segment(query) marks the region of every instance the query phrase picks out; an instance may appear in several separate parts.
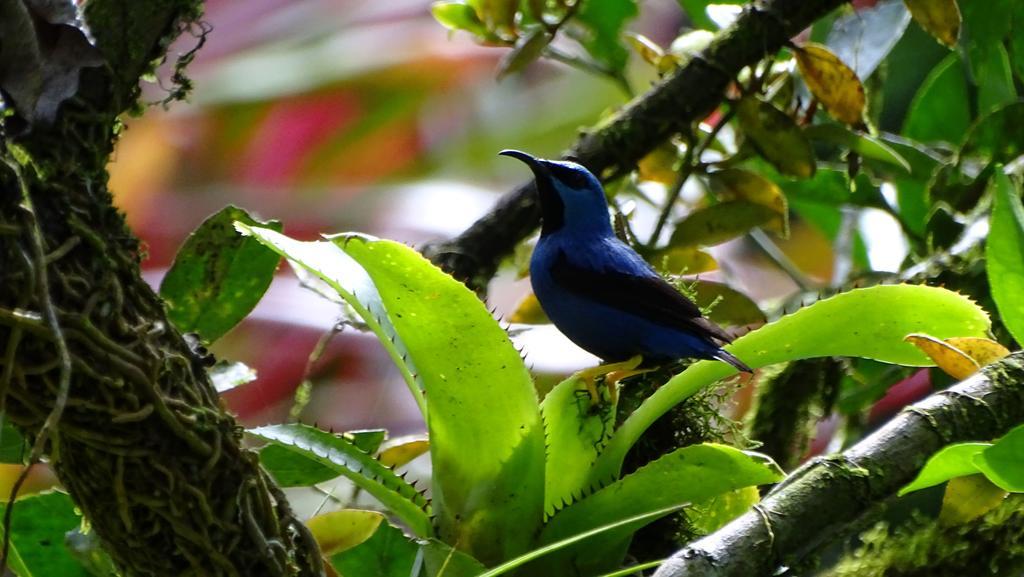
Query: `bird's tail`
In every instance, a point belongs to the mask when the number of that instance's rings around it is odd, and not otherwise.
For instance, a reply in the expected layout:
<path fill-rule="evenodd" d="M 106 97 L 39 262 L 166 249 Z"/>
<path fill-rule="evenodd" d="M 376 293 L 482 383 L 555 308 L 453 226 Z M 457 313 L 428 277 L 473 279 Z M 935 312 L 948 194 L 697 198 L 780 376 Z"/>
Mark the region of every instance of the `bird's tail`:
<path fill-rule="evenodd" d="M 741 372 L 753 373 L 752 369 L 738 358 L 730 353 L 722 349 L 720 349 L 713 354 L 715 359 L 725 362 L 731 365 Z"/>

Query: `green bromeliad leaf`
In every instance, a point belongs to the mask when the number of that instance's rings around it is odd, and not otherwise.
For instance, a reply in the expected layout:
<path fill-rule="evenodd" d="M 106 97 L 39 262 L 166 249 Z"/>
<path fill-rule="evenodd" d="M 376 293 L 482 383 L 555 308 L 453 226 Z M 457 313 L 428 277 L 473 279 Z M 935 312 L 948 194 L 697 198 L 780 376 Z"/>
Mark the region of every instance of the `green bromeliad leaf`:
<path fill-rule="evenodd" d="M 988 314 L 969 299 L 946 289 L 925 286 L 889 285 L 854 290 L 818 302 L 744 335 L 727 348 L 750 366 L 756 368 L 791 360 L 831 356 L 857 357 L 910 366 L 933 366 L 933 362 L 916 348 L 903 340 L 906 335 L 919 332 L 938 338 L 986 336 L 990 326 Z M 669 409 L 704 387 L 736 372 L 731 366 L 715 361 L 701 361 L 690 366 L 659 389 L 622 423 L 591 470 L 590 483 L 605 482 L 616 477 L 626 453 L 644 431 Z"/>
<path fill-rule="evenodd" d="M 560 511 L 551 518 L 541 534 L 541 544 L 552 543 L 615 521 L 687 503 L 704 502 L 712 497 L 742 488 L 777 482 L 785 475 L 771 459 L 763 455 L 741 451 L 729 446 L 709 443 L 684 447 L 666 455 Z M 551 575 L 564 574 L 590 574 L 610 570 L 620 563 L 633 533 L 645 524 L 656 519 L 647 518 L 644 522 L 628 525 L 606 532 L 543 559 L 544 569 L 538 568 L 535 574 Z"/>
<path fill-rule="evenodd" d="M 327 241 L 299 242 L 268 229 L 239 225 L 240 230 L 253 235 L 297 264 L 313 272 L 337 291 L 377 336 L 402 372 L 426 416 L 434 474 L 432 493 L 440 538 L 489 565 L 527 551 L 542 521 L 544 486 L 544 440 L 537 397 L 529 373 L 507 335 L 473 293 L 410 248 L 398 243 L 354 235 L 339 235 Z"/>
<path fill-rule="evenodd" d="M 529 373 L 510 340 L 475 294 L 410 248 L 394 242 L 347 235 L 333 240 L 367 271 L 378 290 L 389 317 L 427 392 L 427 421 L 433 467 L 433 496 L 441 537 L 488 565 L 526 551 L 543 514 L 544 441 L 536 393 Z"/>
<path fill-rule="evenodd" d="M 275 477 L 283 472 L 286 480 L 298 471 L 309 470 L 310 465 L 320 466 L 333 472 L 335 476 L 344 476 L 378 500 L 409 527 L 418 537 L 427 538 L 433 534 L 428 503 L 425 498 L 410 484 L 345 438 L 307 425 L 296 424 L 266 426 L 248 430 L 249 434 L 271 442 L 287 451 L 274 452 L 260 461 Z"/>
<path fill-rule="evenodd" d="M 615 415 L 615 404 L 592 405 L 590 396 L 581 380 L 576 377 L 570 377 L 557 385 L 546 395 L 541 405 L 547 443 L 545 486 L 545 515 L 550 516 L 557 510 L 577 500 L 586 486 L 588 473 L 614 429 Z"/>

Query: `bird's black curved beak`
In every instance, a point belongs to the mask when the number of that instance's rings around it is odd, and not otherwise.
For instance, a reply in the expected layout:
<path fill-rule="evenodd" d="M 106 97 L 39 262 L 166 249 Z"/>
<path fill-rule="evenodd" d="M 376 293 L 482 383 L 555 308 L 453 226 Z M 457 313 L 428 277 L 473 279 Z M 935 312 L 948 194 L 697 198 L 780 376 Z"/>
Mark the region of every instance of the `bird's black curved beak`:
<path fill-rule="evenodd" d="M 516 158 L 529 166 L 534 175 L 537 193 L 542 215 L 542 226 L 541 231 L 542 235 L 555 231 L 562 226 L 564 218 L 564 204 L 554 187 L 552 174 L 546 161 L 535 157 L 527 153 L 513 149 L 506 149 L 499 152 L 500 155 Z"/>
<path fill-rule="evenodd" d="M 497 154 L 518 159 L 528 165 L 534 173 L 536 177 L 544 176 L 548 176 L 548 171 L 542 160 L 522 151 L 511 149 L 504 149 Z"/>

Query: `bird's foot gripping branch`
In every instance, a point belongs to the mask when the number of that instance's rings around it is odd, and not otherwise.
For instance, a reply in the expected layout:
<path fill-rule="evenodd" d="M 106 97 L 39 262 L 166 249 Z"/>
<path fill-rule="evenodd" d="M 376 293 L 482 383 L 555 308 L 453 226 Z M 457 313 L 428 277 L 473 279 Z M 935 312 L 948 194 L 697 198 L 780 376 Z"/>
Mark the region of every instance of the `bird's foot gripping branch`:
<path fill-rule="evenodd" d="M 721 508 L 740 501 L 748 507 L 758 502 L 757 486 L 781 481 L 783 473 L 767 457 L 714 443 L 679 448 L 624 477 L 620 474 L 624 455 L 662 413 L 701 389 L 736 372 L 732 366 L 714 361 L 700 361 L 669 381 L 614 429 L 614 404 L 595 410 L 579 399 L 584 384 L 571 377 L 539 400 L 530 375 L 508 336 L 473 293 L 404 244 L 357 235 L 340 235 L 313 242 L 299 242 L 268 228 L 238 222 L 236 227 L 328 284 L 377 337 L 395 363 L 426 418 L 433 469 L 429 502 L 410 484 L 374 459 L 375 447 L 367 451 L 343 437 L 295 424 L 250 431 L 273 444 L 264 465 L 279 476 L 314 463 L 348 477 L 384 503 L 395 521 L 410 529 L 417 541 L 401 540 L 413 559 L 419 551 L 428 572 L 459 565 L 458 575 L 559 574 L 568 572 L 596 576 L 621 567 L 632 534 L 643 525 L 682 508 L 687 515 L 721 524 L 730 517 Z M 967 298 L 937 287 L 896 285 L 854 290 L 819 302 L 737 339 L 730 348 L 755 368 L 789 360 L 825 356 L 854 356 L 913 366 L 929 366 L 931 360 L 903 338 L 912 332 L 940 337 L 984 335 L 990 326 L 988 316 Z M 331 558 L 336 567 L 350 567 L 355 556 L 341 552 Z M 358 547 L 378 547 L 379 540 L 370 539 Z M 392 531 L 385 522 L 377 531 Z"/>

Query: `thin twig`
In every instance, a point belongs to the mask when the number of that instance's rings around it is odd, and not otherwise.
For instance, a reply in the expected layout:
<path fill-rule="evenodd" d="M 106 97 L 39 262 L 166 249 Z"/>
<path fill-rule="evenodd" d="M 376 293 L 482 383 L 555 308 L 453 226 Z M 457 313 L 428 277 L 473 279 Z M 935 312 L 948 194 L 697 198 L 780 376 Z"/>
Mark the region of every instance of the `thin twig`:
<path fill-rule="evenodd" d="M 803 274 L 789 258 L 767 234 L 759 228 L 755 228 L 748 232 L 749 236 L 768 258 L 774 263 L 803 291 L 809 291 L 814 289 L 813 285 Z"/>
<path fill-rule="evenodd" d="M 671 215 L 672 209 L 678 200 L 680 194 L 685 183 L 696 169 L 704 152 L 714 143 L 723 127 L 729 122 L 735 113 L 730 107 L 724 114 L 699 145 L 693 146 L 691 142 L 688 146 L 683 158 L 679 177 L 677 181 L 669 192 L 668 198 L 653 232 L 647 244 L 647 249 L 652 249 L 659 239 L 664 227 Z"/>

